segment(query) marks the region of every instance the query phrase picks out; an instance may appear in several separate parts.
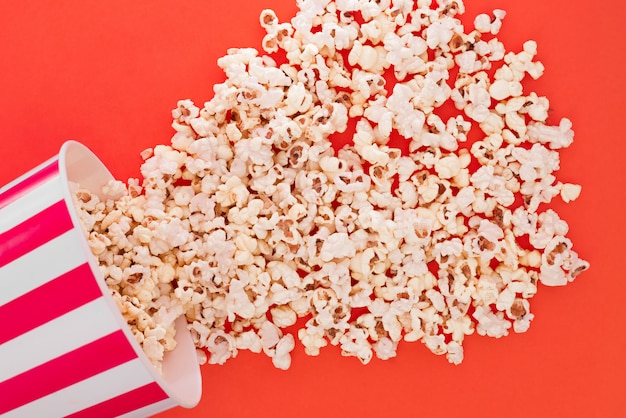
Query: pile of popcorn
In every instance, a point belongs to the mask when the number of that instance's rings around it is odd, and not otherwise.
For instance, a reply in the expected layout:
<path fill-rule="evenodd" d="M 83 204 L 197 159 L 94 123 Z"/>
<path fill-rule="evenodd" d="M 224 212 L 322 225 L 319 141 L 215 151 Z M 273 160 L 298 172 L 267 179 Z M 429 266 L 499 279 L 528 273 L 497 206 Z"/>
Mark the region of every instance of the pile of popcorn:
<path fill-rule="evenodd" d="M 174 345 L 174 319 L 185 314 L 202 362 L 220 365 L 243 349 L 268 355 L 277 368 L 288 369 L 297 338 L 310 356 L 329 344 L 366 364 L 373 358 L 394 358 L 399 343 L 418 341 L 456 365 L 463 360 L 463 339 L 471 333 L 496 337 L 527 330 L 533 318 L 529 304 L 540 283 L 549 286 L 565 285 L 590 266 L 573 251 L 566 222 L 545 205 L 558 195 L 566 202 L 577 199 L 581 186 L 556 181 L 560 150 L 573 143 L 572 123 L 566 118 L 553 125 L 548 122 L 549 99 L 523 91 L 524 77 L 540 78 L 545 68 L 535 60 L 537 43 L 527 40 L 521 52 L 507 52 L 497 36 L 506 12 L 478 15 L 468 31 L 458 19 L 465 9 L 462 0 L 298 0 L 299 11 L 290 22 L 280 22 L 272 9 L 261 12 L 260 23 L 267 33 L 262 42 L 266 55 L 252 48 L 232 49 L 218 61 L 227 79 L 214 87 L 214 97 L 201 108 L 184 99 L 172 113 L 175 132 L 170 145 L 159 145 L 142 153 L 141 179 L 107 184 L 102 201 L 86 190 L 76 189 L 76 199 L 90 244 L 115 299 L 149 357 L 157 364 Z M 333 137 L 351 135 L 349 144 L 336 151 Z M 467 140 L 471 129 L 476 140 Z"/>

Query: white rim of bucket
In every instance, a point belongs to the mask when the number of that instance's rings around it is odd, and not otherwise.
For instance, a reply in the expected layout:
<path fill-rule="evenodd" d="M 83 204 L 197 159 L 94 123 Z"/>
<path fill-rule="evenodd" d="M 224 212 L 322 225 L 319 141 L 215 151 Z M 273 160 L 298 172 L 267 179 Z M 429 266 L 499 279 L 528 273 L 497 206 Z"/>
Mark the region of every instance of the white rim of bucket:
<path fill-rule="evenodd" d="M 89 264 L 104 297 L 113 314 L 134 350 L 154 380 L 176 404 L 186 408 L 192 408 L 199 403 L 202 392 L 202 381 L 194 343 L 190 334 L 186 327 L 186 319 L 182 316 L 178 318 L 176 325 L 176 334 L 175 338 L 177 345 L 175 349 L 165 354 L 163 362 L 163 375 L 154 367 L 132 333 L 127 323 L 112 297 L 99 268 L 98 262 L 89 247 L 84 234 L 80 234 L 81 246 L 88 255 Z M 87 158 L 92 165 L 90 169 L 94 177 L 114 179 L 114 177 L 102 162 L 89 148 L 77 141 L 69 140 L 63 144 L 58 155 L 59 161 L 59 171 L 62 181 L 63 195 L 74 226 L 83 229 L 73 200 L 69 182 L 73 180 L 68 172 L 72 163 L 70 155 L 74 152 L 80 152 L 80 158 Z M 184 370 L 180 370 L 176 367 L 167 367 L 175 356 L 178 362 L 185 364 Z M 104 184 L 101 180 L 97 180 L 100 188 Z M 99 194 L 99 190 L 89 190 L 93 193 Z"/>

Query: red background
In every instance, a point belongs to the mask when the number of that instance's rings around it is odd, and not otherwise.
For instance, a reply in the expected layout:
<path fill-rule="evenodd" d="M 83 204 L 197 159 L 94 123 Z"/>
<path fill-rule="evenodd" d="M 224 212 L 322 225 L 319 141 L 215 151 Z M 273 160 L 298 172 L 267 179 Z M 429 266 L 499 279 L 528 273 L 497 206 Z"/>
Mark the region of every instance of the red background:
<path fill-rule="evenodd" d="M 620 0 L 607 0 L 591 6 L 587 3 L 563 0 L 467 0 L 465 21 L 471 23 L 475 14 L 503 7 L 508 13 L 500 36 L 509 50 L 519 51 L 524 40 L 535 39 L 539 45 L 539 59 L 547 66 L 543 78 L 527 85 L 551 100 L 553 122 L 566 115 L 573 121 L 576 137 L 573 147 L 563 151 L 559 179 L 583 184 L 582 197 L 567 206 L 556 198 L 553 206 L 568 223 L 575 250 L 592 263 L 591 269 L 565 288 L 542 288 L 530 305 L 536 317 L 527 333 L 497 340 L 475 335 L 466 338 L 464 363 L 456 367 L 433 355 L 420 343 L 401 343 L 396 358 L 363 366 L 355 359 L 342 357 L 336 347 L 324 348 L 320 357 L 307 357 L 298 344 L 290 371 L 275 370 L 269 358 L 244 351 L 223 366 L 203 366 L 204 391 L 201 403 L 192 410 L 174 409 L 162 417 L 326 416 L 337 417 L 448 417 L 452 416 L 515 417 L 617 417 L 626 415 L 626 283 L 622 263 L 625 204 L 623 167 L 624 139 L 624 58 L 626 8 Z M 141 149 L 168 142 L 172 134 L 170 112 L 178 99 L 190 98 L 200 105 L 212 97 L 212 85 L 224 79 L 215 61 L 230 47 L 259 47 L 263 32 L 257 21 L 262 8 L 274 8 L 282 22 L 296 14 L 295 0 L 166 1 L 162 0 L 69 0 L 20 2 L 0 0 L 0 186 L 55 154 L 66 139 L 77 139 L 91 148 L 120 180 L 138 175 Z"/>

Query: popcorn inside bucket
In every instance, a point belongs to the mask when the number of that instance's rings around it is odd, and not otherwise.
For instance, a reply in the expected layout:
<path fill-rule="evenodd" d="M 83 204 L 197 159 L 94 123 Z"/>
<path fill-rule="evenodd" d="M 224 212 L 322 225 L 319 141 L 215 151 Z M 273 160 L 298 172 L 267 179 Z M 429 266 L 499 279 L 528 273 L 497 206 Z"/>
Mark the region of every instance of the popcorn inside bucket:
<path fill-rule="evenodd" d="M 579 197 L 580 186 L 558 181 L 559 151 L 573 143 L 572 123 L 566 118 L 554 124 L 548 120 L 549 99 L 524 90 L 523 79 L 541 77 L 545 67 L 535 59 L 537 43 L 527 40 L 520 52 L 508 52 L 497 37 L 506 12 L 499 10 L 477 16 L 471 25 L 462 25 L 463 1 L 348 1 L 306 0 L 298 3 L 300 10 L 290 22 L 281 22 L 271 9 L 260 14 L 265 54 L 251 48 L 234 48 L 217 61 L 227 79 L 214 87 L 215 95 L 200 108 L 183 99 L 172 112 L 175 133 L 169 145 L 159 145 L 142 153 L 141 179 L 109 183 L 98 197 L 77 185 L 73 191 L 89 243 L 114 298 L 141 345 L 156 366 L 174 345 L 173 319 L 185 315 L 201 360 L 220 365 L 243 349 L 265 353 L 279 369 L 288 369 L 297 338 L 311 356 L 330 343 L 363 363 L 395 357 L 398 343 L 420 341 L 431 351 L 458 365 L 463 359 L 463 338 L 474 333 L 499 338 L 513 332 L 526 332 L 533 318 L 529 302 L 542 285 L 565 285 L 590 266 L 572 248 L 567 225 L 548 204 L 559 195 L 566 203 Z M 333 138 L 350 135 L 350 142 L 339 149 Z M 444 118 L 444 105 L 455 113 Z"/>

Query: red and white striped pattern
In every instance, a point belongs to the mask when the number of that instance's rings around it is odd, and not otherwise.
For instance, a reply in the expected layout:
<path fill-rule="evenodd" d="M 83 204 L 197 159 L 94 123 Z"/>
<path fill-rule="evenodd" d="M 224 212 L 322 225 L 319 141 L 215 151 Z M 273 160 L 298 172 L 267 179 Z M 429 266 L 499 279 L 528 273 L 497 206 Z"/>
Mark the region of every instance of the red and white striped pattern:
<path fill-rule="evenodd" d="M 67 416 L 74 417 L 145 416 L 176 406 L 176 402 L 168 396 L 136 343 L 131 343 L 132 334 L 120 323 L 121 315 L 116 311 L 111 297 L 103 294 L 104 286 L 97 281 L 98 270 L 79 225 L 75 225 L 64 192 L 64 182 L 58 158 L 53 158 L 0 191 L 0 327 L 0 417 L 16 417 Z"/>

